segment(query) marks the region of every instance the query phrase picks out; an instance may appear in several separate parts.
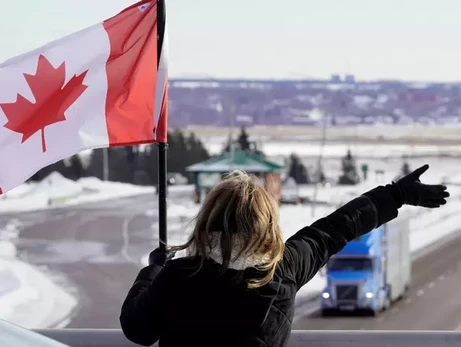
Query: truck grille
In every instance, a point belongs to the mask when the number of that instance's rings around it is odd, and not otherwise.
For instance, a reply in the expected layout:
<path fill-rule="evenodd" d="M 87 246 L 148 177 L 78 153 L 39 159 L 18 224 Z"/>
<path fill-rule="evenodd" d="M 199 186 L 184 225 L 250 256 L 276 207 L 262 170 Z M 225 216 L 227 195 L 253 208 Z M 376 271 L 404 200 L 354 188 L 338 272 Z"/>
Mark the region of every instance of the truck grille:
<path fill-rule="evenodd" d="M 357 300 L 358 298 L 358 289 L 357 285 L 337 285 L 336 288 L 336 296 L 337 300 Z"/>

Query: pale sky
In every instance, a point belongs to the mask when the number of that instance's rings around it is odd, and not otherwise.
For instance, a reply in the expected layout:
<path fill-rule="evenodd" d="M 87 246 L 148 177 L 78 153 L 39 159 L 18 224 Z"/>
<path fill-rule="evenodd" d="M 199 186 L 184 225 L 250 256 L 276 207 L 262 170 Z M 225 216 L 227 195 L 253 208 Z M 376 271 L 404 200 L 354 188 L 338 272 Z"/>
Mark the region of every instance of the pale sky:
<path fill-rule="evenodd" d="M 335 73 L 353 73 L 360 79 L 395 78 L 419 81 L 461 81 L 461 0 L 221 0 L 167 0 L 167 8 L 170 48 L 170 73 L 171 77 L 302 78 L 311 77 L 326 78 Z M 0 0 L 0 61 L 38 47 L 47 42 L 96 23 L 115 14 L 135 1 L 119 0 Z"/>

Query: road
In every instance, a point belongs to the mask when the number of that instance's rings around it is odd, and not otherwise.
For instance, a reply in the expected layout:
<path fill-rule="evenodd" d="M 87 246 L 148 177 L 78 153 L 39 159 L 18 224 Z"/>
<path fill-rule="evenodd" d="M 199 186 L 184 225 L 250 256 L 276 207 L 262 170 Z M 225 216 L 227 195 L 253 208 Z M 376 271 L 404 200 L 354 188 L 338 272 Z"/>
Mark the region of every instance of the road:
<path fill-rule="evenodd" d="M 143 196 L 70 207 L 65 209 L 41 211 L 11 215 L 0 215 L 0 228 L 7 228 L 13 224 L 17 226 L 20 233 L 15 242 L 20 258 L 53 274 L 53 278 L 78 297 L 79 306 L 70 316 L 69 328 L 120 328 L 118 319 L 121 305 L 141 266 L 141 258 L 158 245 L 157 212 L 157 196 L 145 195 Z M 177 219 L 169 219 L 169 239 L 176 239 L 184 233 L 181 223 Z M 188 193 L 170 193 L 169 201 L 178 202 L 192 199 Z"/>
<path fill-rule="evenodd" d="M 57 210 L 49 210 L 11 215 L 0 215 L 0 228 L 16 225 L 20 232 L 16 242 L 20 257 L 30 263 L 45 269 L 53 274 L 53 278 L 78 297 L 79 306 L 70 316 L 69 328 L 120 328 L 118 319 L 121 305 L 138 271 L 142 266 L 140 258 L 158 245 L 157 216 L 157 197 L 146 195 L 136 197 L 97 203 Z M 293 329 L 313 330 L 338 329 L 343 330 L 378 329 L 421 330 L 461 329 L 461 295 L 459 288 L 461 281 L 461 235 L 419 258 L 414 262 L 412 287 L 406 298 L 395 304 L 391 309 L 377 317 L 333 317 L 323 318 L 316 314 L 301 318 L 294 323 Z M 184 234 L 184 227 L 181 221 L 169 219 L 169 239 L 177 239 Z M 170 195 L 170 202 L 180 202 L 190 200 L 189 194 L 184 195 Z"/>
<path fill-rule="evenodd" d="M 306 330 L 461 330 L 461 235 L 457 235 L 414 261 L 412 268 L 412 285 L 410 290 L 404 298 L 396 303 L 388 310 L 375 317 L 361 317 L 357 315 L 342 315 L 338 317 L 323 317 L 317 312 L 297 320 L 293 325 L 293 329 Z"/>

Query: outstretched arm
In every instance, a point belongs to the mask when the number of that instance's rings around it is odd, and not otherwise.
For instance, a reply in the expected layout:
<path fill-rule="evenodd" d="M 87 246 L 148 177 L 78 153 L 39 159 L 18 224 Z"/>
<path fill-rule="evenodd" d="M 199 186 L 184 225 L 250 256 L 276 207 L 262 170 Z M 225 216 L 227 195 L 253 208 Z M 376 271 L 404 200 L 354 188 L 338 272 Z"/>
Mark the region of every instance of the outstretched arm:
<path fill-rule="evenodd" d="M 310 226 L 303 228 L 286 241 L 284 258 L 281 265 L 287 275 L 296 281 L 298 289 L 308 282 L 329 259 L 333 255 L 340 251 L 347 243 L 355 238 L 367 233 L 381 225 L 386 223 L 397 217 L 399 208 L 404 204 L 429 208 L 437 208 L 445 204 L 449 194 L 444 185 L 429 185 L 421 183 L 420 177 L 430 166 L 424 165 L 403 178 L 396 183 L 378 187 L 356 198 L 326 217 L 318 220 Z"/>
<path fill-rule="evenodd" d="M 303 228 L 286 241 L 283 265 L 288 273 L 296 282 L 298 289 L 312 279 L 321 267 L 325 265 L 331 256 L 338 252 L 350 241 L 397 217 L 400 205 L 393 197 L 389 186 L 385 187 L 378 187 L 354 199 L 327 216 L 318 220 L 311 225 Z"/>

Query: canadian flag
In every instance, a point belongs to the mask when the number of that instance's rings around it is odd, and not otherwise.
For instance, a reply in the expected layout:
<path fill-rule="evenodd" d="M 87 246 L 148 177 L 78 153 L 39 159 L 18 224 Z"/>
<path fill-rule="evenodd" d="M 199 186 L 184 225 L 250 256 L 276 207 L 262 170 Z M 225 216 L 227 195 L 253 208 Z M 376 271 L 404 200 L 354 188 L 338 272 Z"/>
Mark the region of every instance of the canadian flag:
<path fill-rule="evenodd" d="M 11 59 L 0 65 L 0 193 L 5 192 L 21 184 L 42 168 L 86 149 L 159 142 L 166 142 L 168 73 L 166 21 L 164 17 L 164 4 L 155 0 L 138 2 L 108 20 L 48 44 L 40 48 Z"/>

